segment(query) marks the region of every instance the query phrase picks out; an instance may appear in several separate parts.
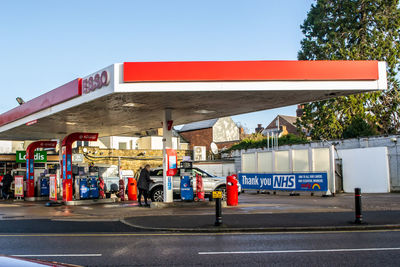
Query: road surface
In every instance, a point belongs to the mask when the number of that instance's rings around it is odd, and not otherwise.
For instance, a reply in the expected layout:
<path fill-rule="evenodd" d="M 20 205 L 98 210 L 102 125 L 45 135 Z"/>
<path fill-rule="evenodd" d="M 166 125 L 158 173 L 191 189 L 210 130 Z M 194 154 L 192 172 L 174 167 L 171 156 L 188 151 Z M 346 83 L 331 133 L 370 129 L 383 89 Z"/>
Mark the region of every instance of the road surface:
<path fill-rule="evenodd" d="M 187 266 L 191 265 L 262 266 L 357 266 L 400 266 L 400 231 L 391 231 L 295 233 L 235 233 L 205 234 L 126 232 L 90 233 L 20 233 L 12 234 L 4 233 L 0 234 L 0 240 L 1 254 L 16 255 L 23 257 L 43 259 L 88 266 L 132 266 L 136 265 L 157 266 L 178 265 Z"/>

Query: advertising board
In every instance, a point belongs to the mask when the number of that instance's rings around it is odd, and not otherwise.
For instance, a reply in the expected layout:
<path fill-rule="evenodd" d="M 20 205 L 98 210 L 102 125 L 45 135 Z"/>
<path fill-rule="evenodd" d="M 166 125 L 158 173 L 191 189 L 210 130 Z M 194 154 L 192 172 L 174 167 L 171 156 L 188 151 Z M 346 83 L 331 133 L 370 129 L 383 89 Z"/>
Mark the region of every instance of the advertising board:
<path fill-rule="evenodd" d="M 241 185 L 242 189 L 267 190 L 304 191 L 327 191 L 328 189 L 327 173 L 321 172 L 316 173 L 250 173 L 240 173 L 238 177 L 239 182 Z"/>

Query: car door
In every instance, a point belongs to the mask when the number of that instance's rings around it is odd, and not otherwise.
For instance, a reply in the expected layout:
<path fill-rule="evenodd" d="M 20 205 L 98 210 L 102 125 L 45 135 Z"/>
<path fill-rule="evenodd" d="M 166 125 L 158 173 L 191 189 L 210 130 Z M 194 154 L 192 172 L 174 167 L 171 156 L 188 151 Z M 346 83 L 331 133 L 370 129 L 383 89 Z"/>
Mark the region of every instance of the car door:
<path fill-rule="evenodd" d="M 177 172 L 173 177 L 173 192 L 176 194 L 180 194 L 180 184 L 181 180 L 180 175 L 180 169 L 178 168 Z"/>

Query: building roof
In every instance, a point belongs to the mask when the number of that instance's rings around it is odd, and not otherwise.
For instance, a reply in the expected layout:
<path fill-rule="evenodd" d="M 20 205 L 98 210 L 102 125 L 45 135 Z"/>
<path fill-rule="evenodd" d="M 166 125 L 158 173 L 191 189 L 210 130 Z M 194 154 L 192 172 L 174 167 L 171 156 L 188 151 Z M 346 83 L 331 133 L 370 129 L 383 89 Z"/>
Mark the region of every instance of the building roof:
<path fill-rule="evenodd" d="M 218 119 L 211 119 L 209 120 L 205 120 L 186 124 L 178 131 L 180 132 L 184 132 L 196 130 L 203 129 L 205 129 L 213 127 L 215 123 L 216 123 Z"/>
<path fill-rule="evenodd" d="M 297 119 L 297 117 L 295 116 L 279 115 L 277 115 L 281 118 L 282 118 L 291 124 L 295 125 L 295 123 Z"/>
<path fill-rule="evenodd" d="M 282 119 L 286 121 L 290 124 L 294 126 L 295 126 L 295 121 L 296 123 L 297 118 L 296 116 L 278 115 L 268 124 L 268 125 L 264 130 L 263 132 L 265 132 L 272 129 L 277 129 L 276 123 L 275 122 L 278 117 L 279 117 L 280 121 Z"/>

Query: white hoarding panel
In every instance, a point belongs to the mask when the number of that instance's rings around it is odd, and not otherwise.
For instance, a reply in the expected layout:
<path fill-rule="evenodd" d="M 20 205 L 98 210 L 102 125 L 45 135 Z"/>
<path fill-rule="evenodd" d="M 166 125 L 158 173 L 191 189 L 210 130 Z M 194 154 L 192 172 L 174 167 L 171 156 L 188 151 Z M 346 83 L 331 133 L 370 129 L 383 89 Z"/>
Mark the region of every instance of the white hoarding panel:
<path fill-rule="evenodd" d="M 339 155 L 342 159 L 343 179 L 343 187 L 344 191 L 349 193 L 354 192 L 354 188 L 360 187 L 363 193 L 386 193 L 390 191 L 389 176 L 389 168 L 387 148 L 385 147 L 374 147 L 372 148 L 349 149 L 337 151 Z"/>
<path fill-rule="evenodd" d="M 242 154 L 242 172 L 250 173 L 254 173 L 257 172 L 256 167 L 256 154 L 254 153 L 250 153 L 248 154 Z"/>
<path fill-rule="evenodd" d="M 330 153 L 329 148 L 320 148 L 316 149 L 313 149 L 313 169 L 312 171 L 320 172 L 325 171 L 329 172 L 330 168 Z"/>
<path fill-rule="evenodd" d="M 290 151 L 276 151 L 275 154 L 275 172 L 290 172 L 289 152 Z"/>
<path fill-rule="evenodd" d="M 303 150 L 305 149 L 301 150 L 294 150 L 292 151 L 293 159 L 292 157 L 293 163 L 293 171 L 296 172 L 306 172 L 310 171 L 309 168 L 309 158 L 308 151 L 307 149 Z"/>
<path fill-rule="evenodd" d="M 257 165 L 258 169 L 258 173 L 272 173 L 273 171 L 273 163 L 272 152 L 259 152 L 258 155 L 258 163 Z"/>

